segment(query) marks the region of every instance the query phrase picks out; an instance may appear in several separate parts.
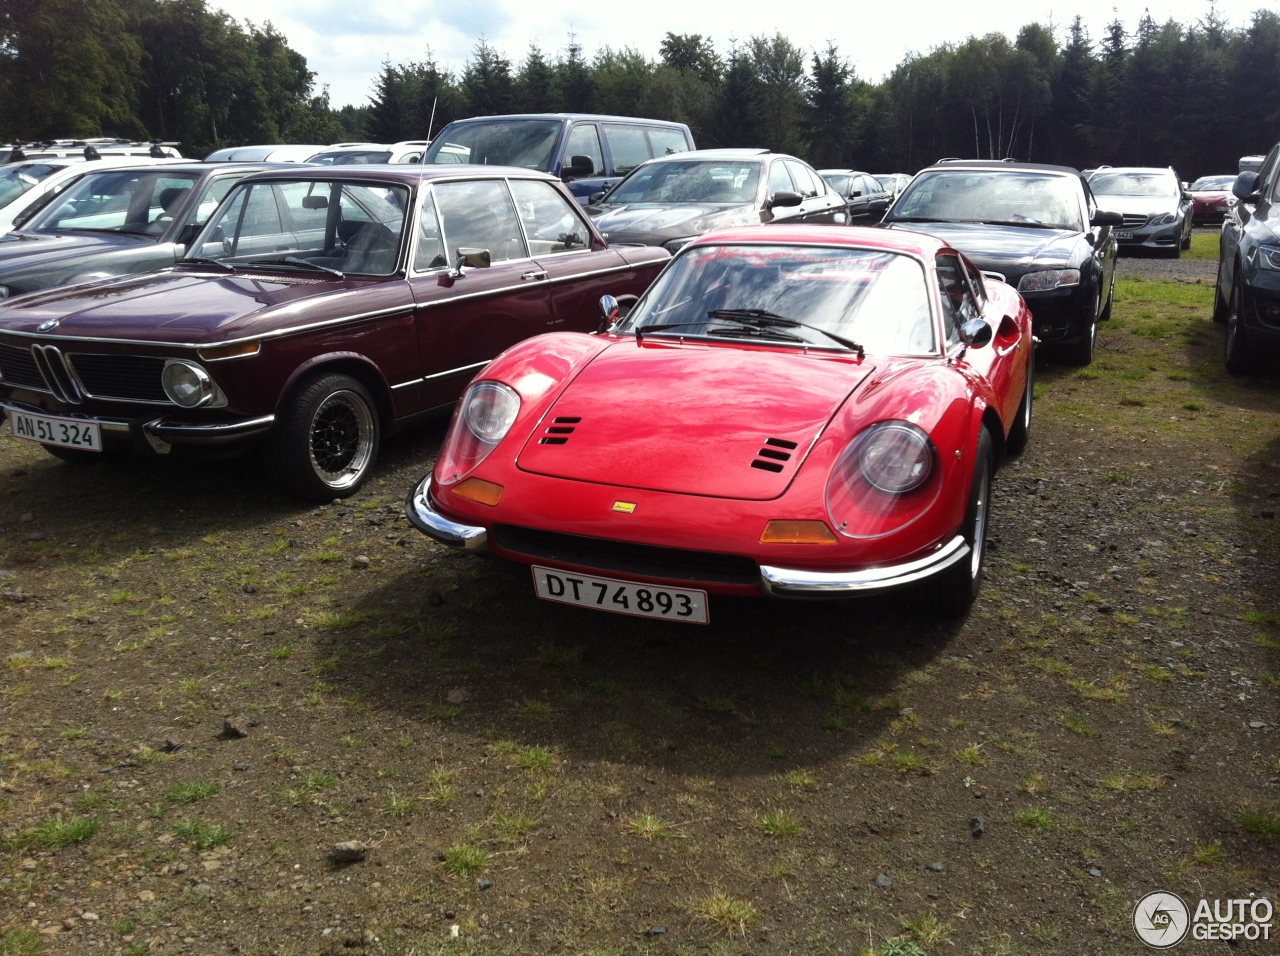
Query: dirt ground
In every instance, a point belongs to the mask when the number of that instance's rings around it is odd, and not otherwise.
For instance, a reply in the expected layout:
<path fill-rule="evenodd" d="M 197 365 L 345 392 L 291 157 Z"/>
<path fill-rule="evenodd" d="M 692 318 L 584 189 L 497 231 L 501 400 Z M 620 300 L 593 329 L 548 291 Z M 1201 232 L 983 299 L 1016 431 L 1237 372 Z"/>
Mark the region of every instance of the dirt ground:
<path fill-rule="evenodd" d="M 921 613 L 928 593 L 834 605 L 714 599 L 707 628 L 627 619 L 537 601 L 527 569 L 450 553 L 413 531 L 402 515 L 404 495 L 433 462 L 443 422 L 391 439 L 372 483 L 346 503 L 307 508 L 268 489 L 255 462 L 106 461 L 82 471 L 7 435 L 0 448 L 0 953 L 785 954 L 1112 954 L 1145 952 L 1131 925 L 1136 901 L 1158 889 L 1191 901 L 1275 896 L 1280 884 L 1280 646 L 1274 583 L 1280 558 L 1280 376 L 1233 380 L 1220 367 L 1220 330 L 1208 320 L 1212 278 L 1123 279 L 1093 367 L 1041 366 L 1031 447 L 998 475 L 988 580 L 968 620 L 945 628 Z M 1228 944 L 1187 939 L 1178 952 L 1226 952 Z M 1241 943 L 1241 952 L 1280 952 L 1275 941 Z M 353 841 L 351 862 L 334 861 L 335 845 Z"/>

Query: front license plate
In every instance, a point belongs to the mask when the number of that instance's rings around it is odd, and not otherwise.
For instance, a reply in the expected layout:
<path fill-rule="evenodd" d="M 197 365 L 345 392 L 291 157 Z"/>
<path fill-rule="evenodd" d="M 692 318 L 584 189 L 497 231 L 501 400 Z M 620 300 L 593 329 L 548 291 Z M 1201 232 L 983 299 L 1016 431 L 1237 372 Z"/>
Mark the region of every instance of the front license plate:
<path fill-rule="evenodd" d="M 614 579 L 572 574 L 568 572 L 534 566 L 532 570 L 537 596 L 550 601 L 594 608 L 628 615 L 701 624 L 709 623 L 706 591 L 661 587 Z"/>
<path fill-rule="evenodd" d="M 68 418 L 30 414 L 9 408 L 12 432 L 15 437 L 45 444 L 97 452 L 102 452 L 101 430 L 98 423 Z"/>
<path fill-rule="evenodd" d="M 1116 231 L 1115 236 L 1118 240 L 1123 239 L 1132 239 L 1133 235 L 1132 231 Z"/>

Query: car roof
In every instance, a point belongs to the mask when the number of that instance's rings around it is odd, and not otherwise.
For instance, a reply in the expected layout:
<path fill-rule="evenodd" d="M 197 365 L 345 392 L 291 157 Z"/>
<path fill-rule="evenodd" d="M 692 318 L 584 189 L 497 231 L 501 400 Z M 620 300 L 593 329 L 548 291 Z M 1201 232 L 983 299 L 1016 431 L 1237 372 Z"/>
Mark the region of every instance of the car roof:
<path fill-rule="evenodd" d="M 767 149 L 759 148 L 718 148 L 709 149 L 685 151 L 654 157 L 646 161 L 646 164 L 675 161 L 701 160 L 706 161 L 741 161 L 762 160 L 771 156 L 779 156 L 787 158 L 796 158 L 787 154 L 773 153 Z"/>
<path fill-rule="evenodd" d="M 856 175 L 871 176 L 876 179 L 872 174 L 859 170 L 847 168 L 840 168 L 836 169 L 820 169 L 816 171 L 822 176 L 830 175 Z"/>
<path fill-rule="evenodd" d="M 922 171 L 965 169 L 978 169 L 1020 171 L 1034 171 L 1069 175 L 1079 177 L 1081 173 L 1076 168 L 1065 166 L 996 160 L 949 160 L 936 163 Z"/>
<path fill-rule="evenodd" d="M 1172 175 L 1176 175 L 1175 171 L 1170 167 L 1142 167 L 1138 166 L 1130 167 L 1122 167 L 1115 166 L 1111 167 L 1100 167 L 1091 172 L 1096 172 L 1119 173 L 1123 174 L 1132 173 L 1160 173 Z"/>
<path fill-rule="evenodd" d="M 220 163 L 208 164 L 200 161 L 187 160 L 175 162 L 156 161 L 149 163 L 130 163 L 126 165 L 116 165 L 102 171 L 121 172 L 136 168 L 140 171 L 154 169 L 158 167 L 163 168 L 166 172 L 189 173 L 199 176 L 212 173 L 223 174 L 230 172 L 252 172 L 279 168 L 283 164 L 271 163 Z M 97 171 L 91 168 L 88 172 Z"/>
<path fill-rule="evenodd" d="M 831 225 L 769 225 L 733 227 L 711 231 L 690 242 L 687 247 L 705 244 L 758 243 L 779 244 L 816 244 L 874 249 L 909 254 L 928 259 L 940 251 L 951 247 L 931 235 L 904 230 L 892 230 L 870 227 Z"/>
<path fill-rule="evenodd" d="M 477 178 L 517 178 L 559 182 L 558 178 L 542 172 L 521 167 L 510 167 L 493 165 L 453 164 L 420 165 L 416 164 L 384 164 L 329 166 L 312 166 L 296 164 L 270 164 L 256 167 L 262 171 L 252 177 L 252 181 L 285 180 L 311 180 L 324 181 L 336 179 L 351 181 L 394 182 L 406 185 L 412 185 L 428 181 Z"/>
<path fill-rule="evenodd" d="M 576 120 L 633 123 L 643 123 L 647 125 L 657 125 L 675 128 L 684 128 L 685 124 L 677 122 L 639 117 L 602 114 L 558 112 L 560 113 L 526 113 L 493 115 L 465 118 L 452 121 L 449 125 L 511 120 L 550 120 L 571 121 Z"/>

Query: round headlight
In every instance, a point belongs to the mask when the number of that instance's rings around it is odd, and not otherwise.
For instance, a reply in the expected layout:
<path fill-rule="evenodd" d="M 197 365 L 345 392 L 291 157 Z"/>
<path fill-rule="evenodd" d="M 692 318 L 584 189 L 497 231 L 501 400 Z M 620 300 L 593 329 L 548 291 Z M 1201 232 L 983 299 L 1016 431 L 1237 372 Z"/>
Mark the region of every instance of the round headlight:
<path fill-rule="evenodd" d="M 0 299 L 4 299 L 9 297 L 10 293 L 9 287 L 0 284 Z"/>
<path fill-rule="evenodd" d="M 214 385 L 212 380 L 202 367 L 194 363 L 174 360 L 167 363 L 162 374 L 162 382 L 165 393 L 173 402 L 185 408 L 195 408 L 207 403 L 214 397 Z"/>
<path fill-rule="evenodd" d="M 468 390 L 462 410 L 462 418 L 471 432 L 485 444 L 496 444 L 504 437 L 512 425 L 520 407 L 520 398 L 510 387 L 494 381 L 482 381 Z"/>
<path fill-rule="evenodd" d="M 923 485 L 932 474 L 934 459 L 932 444 L 923 430 L 907 422 L 888 422 L 870 428 L 857 438 L 854 450 L 855 458 L 862 477 L 873 487 L 888 494 L 898 495 L 908 493 Z"/>

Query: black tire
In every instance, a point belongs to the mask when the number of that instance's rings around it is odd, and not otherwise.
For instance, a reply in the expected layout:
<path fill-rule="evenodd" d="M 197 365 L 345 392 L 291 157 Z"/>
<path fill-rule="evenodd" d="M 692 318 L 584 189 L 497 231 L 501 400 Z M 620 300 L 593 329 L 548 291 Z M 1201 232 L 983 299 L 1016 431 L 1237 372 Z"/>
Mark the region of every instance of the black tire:
<path fill-rule="evenodd" d="M 1233 283 L 1230 293 L 1226 319 L 1226 327 L 1224 339 L 1224 364 L 1229 373 L 1236 375 L 1244 375 L 1255 371 L 1257 367 L 1257 358 L 1250 348 L 1243 316 L 1243 293 L 1238 283 Z"/>
<path fill-rule="evenodd" d="M 960 531 L 971 549 L 969 555 L 938 577 L 932 597 L 932 605 L 940 617 L 951 620 L 959 619 L 965 616 L 979 593 L 984 568 L 991 488 L 994 466 L 993 443 L 987 428 L 982 426 L 975 450 L 975 461 L 967 511 Z"/>
<path fill-rule="evenodd" d="M 1180 241 L 1171 248 L 1166 250 L 1162 250 L 1163 257 L 1173 259 L 1181 259 L 1182 245 Z"/>
<path fill-rule="evenodd" d="M 1215 281 L 1214 300 L 1213 305 L 1212 318 L 1213 322 L 1220 324 L 1225 324 L 1230 310 L 1229 307 L 1228 297 L 1222 296 L 1221 281 L 1221 265 L 1220 263 L 1218 275 Z"/>
<path fill-rule="evenodd" d="M 1187 233 L 1181 244 L 1181 250 L 1190 250 L 1192 242 L 1193 229 L 1188 229 Z"/>
<path fill-rule="evenodd" d="M 1005 446 L 1007 455 L 1014 456 L 1021 454 L 1025 449 L 1029 441 L 1031 429 L 1034 383 L 1035 354 L 1033 349 L 1028 367 L 1027 381 L 1017 414 L 1008 434 Z"/>
<path fill-rule="evenodd" d="M 380 424 L 375 403 L 367 390 L 359 381 L 345 374 L 323 372 L 302 382 L 289 399 L 264 448 L 264 462 L 270 478 L 284 490 L 309 500 L 328 501 L 353 495 L 366 479 L 377 456 L 380 440 Z"/>
<path fill-rule="evenodd" d="M 1108 292 L 1106 302 L 1099 316 L 1099 321 L 1108 321 L 1111 317 L 1114 298 L 1115 282 L 1115 271 L 1113 262 L 1113 267 L 1110 279 Z"/>
<path fill-rule="evenodd" d="M 1098 325 L 1101 309 L 1101 289 L 1095 299 L 1092 319 L 1084 337 L 1078 342 L 1068 345 L 1062 346 L 1059 353 L 1064 361 L 1072 365 L 1084 367 L 1091 364 L 1095 356 Z"/>

